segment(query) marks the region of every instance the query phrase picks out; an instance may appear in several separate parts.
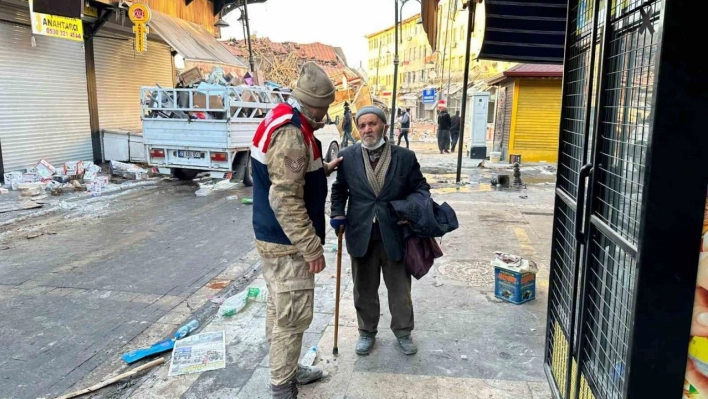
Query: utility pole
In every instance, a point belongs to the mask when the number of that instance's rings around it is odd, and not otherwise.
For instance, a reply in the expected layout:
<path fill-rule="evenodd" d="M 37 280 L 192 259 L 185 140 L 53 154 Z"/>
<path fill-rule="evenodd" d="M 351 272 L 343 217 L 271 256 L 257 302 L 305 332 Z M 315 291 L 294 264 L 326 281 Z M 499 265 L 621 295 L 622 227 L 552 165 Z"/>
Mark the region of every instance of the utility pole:
<path fill-rule="evenodd" d="M 458 143 L 458 156 L 456 176 L 456 181 L 458 184 L 461 180 L 461 172 L 462 156 L 464 144 L 464 131 L 466 116 L 467 89 L 469 77 L 470 51 L 471 43 L 471 37 L 474 30 L 474 20 L 476 8 L 477 0 L 468 0 L 465 4 L 463 8 L 468 9 L 468 21 L 466 41 L 465 64 L 463 83 L 461 109 L 461 114 L 460 133 Z"/>
<path fill-rule="evenodd" d="M 399 48 L 398 38 L 399 30 L 399 9 L 398 0 L 395 0 L 394 3 L 395 8 L 394 41 L 395 39 L 394 48 L 394 66 L 393 87 L 392 96 L 391 117 L 389 138 L 392 142 L 394 139 L 394 129 L 396 114 L 395 115 L 396 107 L 396 103 L 398 79 L 398 74 L 399 56 L 398 52 Z"/>
<path fill-rule="evenodd" d="M 248 0 L 244 0 L 244 12 L 245 22 L 247 37 L 247 42 L 249 54 L 249 63 L 251 72 L 255 73 L 255 64 L 253 56 L 251 38 L 250 30 L 250 26 L 248 14 L 248 5 L 247 7 Z"/>

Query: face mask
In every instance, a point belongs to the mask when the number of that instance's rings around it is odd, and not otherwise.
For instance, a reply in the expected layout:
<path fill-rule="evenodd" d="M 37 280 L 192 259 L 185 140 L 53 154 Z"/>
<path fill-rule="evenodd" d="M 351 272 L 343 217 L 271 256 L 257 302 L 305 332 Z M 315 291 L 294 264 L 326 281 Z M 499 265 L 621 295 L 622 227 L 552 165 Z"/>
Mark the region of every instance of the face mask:
<path fill-rule="evenodd" d="M 288 100 L 288 103 L 296 109 L 300 111 L 300 112 L 305 118 L 313 129 L 315 131 L 325 127 L 325 121 L 315 121 L 311 116 L 306 108 L 302 106 L 297 99 L 291 96 Z"/>
<path fill-rule="evenodd" d="M 382 136 L 381 139 L 375 144 L 372 146 L 370 146 L 366 145 L 362 140 L 362 146 L 368 150 L 371 151 L 375 150 L 381 147 L 385 144 L 385 139 L 382 134 Z"/>

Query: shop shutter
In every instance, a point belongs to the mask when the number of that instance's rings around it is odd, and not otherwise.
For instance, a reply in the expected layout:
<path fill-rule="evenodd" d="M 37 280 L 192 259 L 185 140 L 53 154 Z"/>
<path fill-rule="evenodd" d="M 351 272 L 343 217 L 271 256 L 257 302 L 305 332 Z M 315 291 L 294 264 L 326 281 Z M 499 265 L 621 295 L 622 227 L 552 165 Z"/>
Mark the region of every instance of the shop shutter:
<path fill-rule="evenodd" d="M 158 84 L 164 87 L 173 87 L 173 65 L 170 47 L 153 41 L 148 42 L 147 50 L 144 54 L 135 53 L 133 47 L 133 39 L 126 36 L 107 37 L 106 34 L 99 34 L 94 43 L 95 64 L 97 84 L 97 92 L 99 115 L 99 125 L 101 129 L 114 130 L 126 130 L 134 132 L 142 132 L 141 119 L 142 110 L 141 105 L 140 92 L 141 86 L 154 86 Z"/>
<path fill-rule="evenodd" d="M 40 159 L 45 159 L 56 166 L 71 160 L 93 160 L 89 116 L 85 61 L 82 43 L 39 35 L 35 36 L 37 47 L 31 47 L 31 31 L 27 10 L 0 5 L 0 145 L 2 149 L 3 165 L 6 172 L 35 166 Z"/>
<path fill-rule="evenodd" d="M 519 96 L 513 147 L 515 152 L 524 150 L 557 152 L 559 140 L 559 132 L 561 101 L 561 79 L 545 80 L 529 80 L 519 79 Z"/>

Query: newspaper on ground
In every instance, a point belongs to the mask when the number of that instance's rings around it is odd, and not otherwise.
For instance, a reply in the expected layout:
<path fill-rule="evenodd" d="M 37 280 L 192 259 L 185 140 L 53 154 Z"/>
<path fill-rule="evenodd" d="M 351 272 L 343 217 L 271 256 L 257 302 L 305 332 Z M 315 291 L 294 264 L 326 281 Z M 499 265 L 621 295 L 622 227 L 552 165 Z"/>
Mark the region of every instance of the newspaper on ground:
<path fill-rule="evenodd" d="M 225 344 L 224 331 L 217 332 L 206 332 L 184 338 L 175 342 L 171 362 L 169 373 L 170 377 L 225 368 L 226 364 L 225 359 Z"/>

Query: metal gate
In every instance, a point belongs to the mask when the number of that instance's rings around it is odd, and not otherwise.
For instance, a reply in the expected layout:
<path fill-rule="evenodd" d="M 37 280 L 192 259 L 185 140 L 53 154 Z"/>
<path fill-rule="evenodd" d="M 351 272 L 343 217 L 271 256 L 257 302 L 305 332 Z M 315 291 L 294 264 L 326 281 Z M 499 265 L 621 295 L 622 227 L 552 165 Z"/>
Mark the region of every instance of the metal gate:
<path fill-rule="evenodd" d="M 631 342 L 637 253 L 647 141 L 654 88 L 655 63 L 662 34 L 661 17 L 664 0 L 570 0 L 568 9 L 556 200 L 554 219 L 545 366 L 550 383 L 556 398 L 622 398 L 627 396 L 626 369 Z"/>

